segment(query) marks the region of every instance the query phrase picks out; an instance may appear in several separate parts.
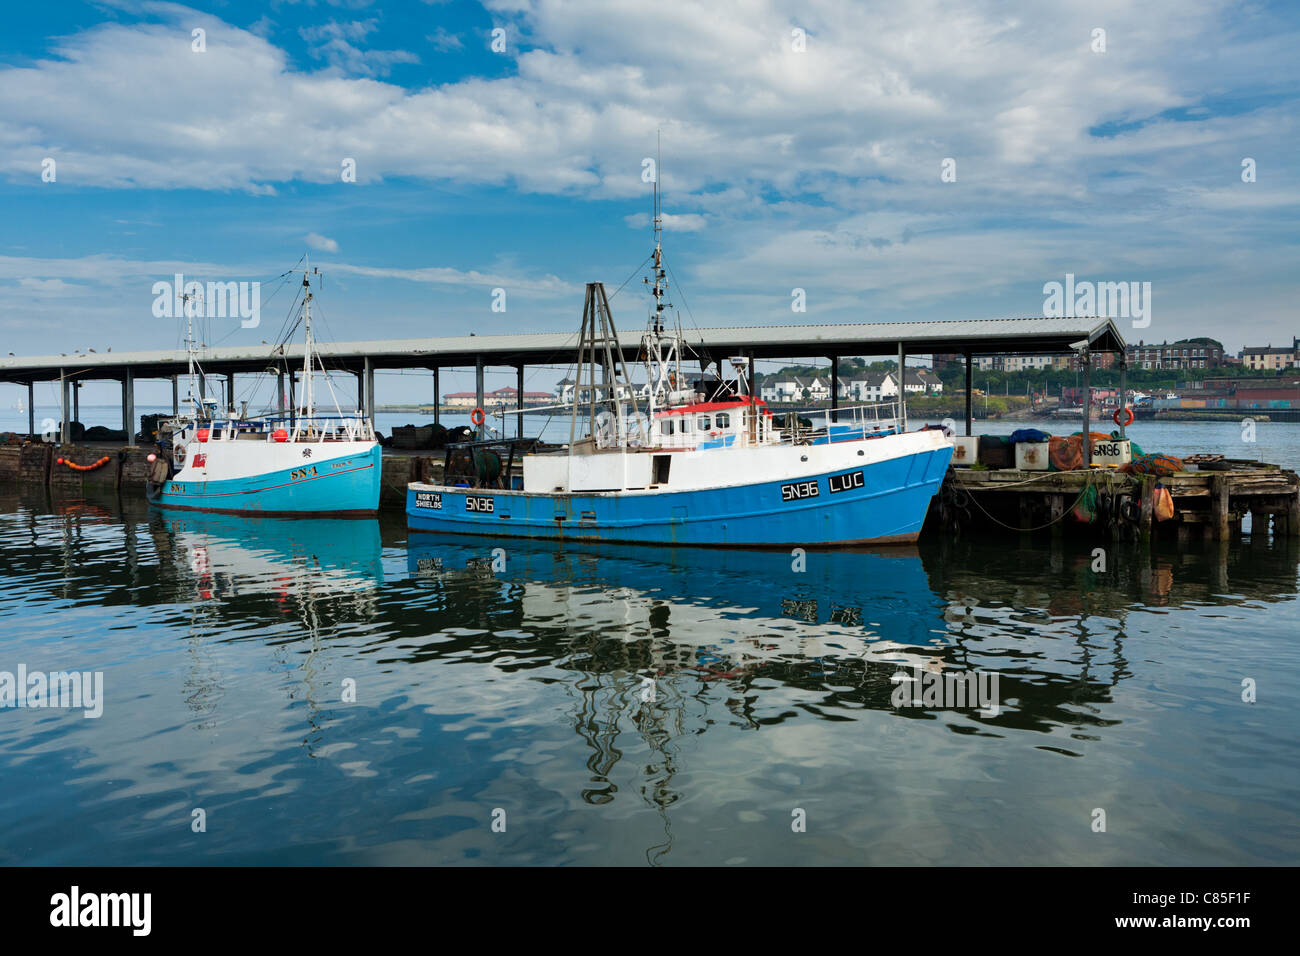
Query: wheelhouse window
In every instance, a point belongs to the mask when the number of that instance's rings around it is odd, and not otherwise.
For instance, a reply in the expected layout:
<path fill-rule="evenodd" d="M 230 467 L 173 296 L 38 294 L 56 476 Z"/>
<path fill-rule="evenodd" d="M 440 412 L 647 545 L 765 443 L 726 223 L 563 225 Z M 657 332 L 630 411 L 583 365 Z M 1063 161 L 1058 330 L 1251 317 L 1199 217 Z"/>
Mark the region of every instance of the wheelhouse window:
<path fill-rule="evenodd" d="M 690 418 L 682 418 L 680 422 L 680 430 L 682 434 L 688 434 L 691 430 L 690 423 L 691 425 Z"/>
<path fill-rule="evenodd" d="M 716 427 L 720 429 L 726 429 L 730 427 L 730 418 L 729 413 L 724 412 L 716 414 L 715 419 Z"/>
<path fill-rule="evenodd" d="M 698 418 L 697 422 L 698 430 L 703 431 L 707 431 L 711 429 L 710 418 L 708 415 L 703 415 Z"/>
<path fill-rule="evenodd" d="M 663 434 L 670 436 L 674 434 L 675 427 L 673 419 L 669 418 L 670 419 L 664 419 L 661 424 Z"/>

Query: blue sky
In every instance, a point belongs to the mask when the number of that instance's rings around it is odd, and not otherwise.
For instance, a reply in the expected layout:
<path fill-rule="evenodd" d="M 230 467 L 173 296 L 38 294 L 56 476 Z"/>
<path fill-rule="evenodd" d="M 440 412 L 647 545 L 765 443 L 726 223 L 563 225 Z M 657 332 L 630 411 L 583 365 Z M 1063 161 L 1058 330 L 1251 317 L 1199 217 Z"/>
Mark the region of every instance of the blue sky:
<path fill-rule="evenodd" d="M 203 281 L 263 280 L 263 326 L 212 329 L 216 342 L 257 344 L 278 330 L 287 296 L 270 299 L 276 277 L 307 252 L 327 276 L 319 304 L 333 340 L 576 328 L 586 280 L 617 287 L 649 252 L 649 190 L 640 173 L 662 130 L 667 256 L 681 287 L 671 295 L 687 326 L 1041 315 L 1044 283 L 1064 278 L 1153 283 L 1152 323 L 1131 340 L 1216 335 L 1231 350 L 1300 335 L 1297 311 L 1297 46 L 1300 18 L 1294 5 L 1259 3 L 845 3 L 501 2 L 338 3 L 72 3 L 5 7 L 0 63 L 0 355 L 174 346 L 177 324 L 152 316 L 153 284 L 178 272 Z M 614 302 L 621 328 L 641 326 L 647 299 L 634 284 Z M 380 384 L 381 402 L 428 396 L 428 382 L 394 377 Z M 539 369 L 528 387 L 549 387 L 563 372 Z M 791 313 L 792 289 L 805 289 L 807 312 Z M 956 160 L 956 182 L 941 182 L 943 159 Z M 490 310 L 495 287 L 506 289 L 506 312 Z M 1241 181 L 1245 157 L 1255 160 L 1256 182 Z M 339 175 L 347 158 L 356 160 L 355 184 Z M 55 182 L 41 181 L 46 158 L 55 160 Z M 1105 29 L 1105 52 L 1095 50 L 1094 30 Z"/>

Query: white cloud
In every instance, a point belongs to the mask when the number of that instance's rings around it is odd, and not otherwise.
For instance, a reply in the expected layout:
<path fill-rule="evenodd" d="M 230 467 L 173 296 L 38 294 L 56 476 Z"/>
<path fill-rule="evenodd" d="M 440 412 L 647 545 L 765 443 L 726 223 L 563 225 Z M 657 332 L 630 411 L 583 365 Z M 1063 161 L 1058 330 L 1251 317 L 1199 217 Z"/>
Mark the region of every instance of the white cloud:
<path fill-rule="evenodd" d="M 380 79 L 397 60 L 364 49 L 375 21 L 333 22 L 303 29 L 326 68 L 302 72 L 268 39 L 179 7 L 171 23 L 101 25 L 58 41 L 52 56 L 21 66 L 0 66 L 0 174 L 40 189 L 83 186 L 290 192 L 295 182 L 338 183 L 341 159 L 357 159 L 358 187 L 397 177 L 605 200 L 649 197 L 640 166 L 663 130 L 662 180 L 676 249 L 698 236 L 694 263 L 674 261 L 695 306 L 724 322 L 739 312 L 788 319 L 789 286 L 808 286 L 819 319 L 900 318 L 930 308 L 980 315 L 1034 305 L 1014 293 L 1071 269 L 1107 275 L 1141 270 L 1179 285 L 1189 320 L 1211 326 L 1246 287 L 1283 322 L 1285 294 L 1259 299 L 1257 290 L 1277 286 L 1295 249 L 1297 120 L 1289 78 L 1297 30 L 1269 10 L 1216 0 L 1190 7 L 1176 0 L 1068 2 L 1048 10 L 1028 0 L 953 4 L 930 0 L 891 6 L 809 0 L 794 14 L 774 1 L 657 3 L 651 30 L 642 0 L 489 1 L 492 19 L 527 41 L 506 73 L 410 90 Z M 352 274 L 469 288 L 482 282 L 511 287 L 513 268 L 376 270 L 358 263 L 334 268 Z M 518 274 L 539 294 L 569 294 L 546 250 L 532 252 Z M 208 29 L 208 53 L 191 54 L 187 29 L 196 23 Z M 59 159 L 59 184 L 39 184 L 40 159 Z M 1241 157 L 1259 159 L 1260 182 L 1239 182 Z M 1092 27 L 1105 23 L 1108 53 L 1088 50 Z M 957 159 L 957 183 L 938 181 L 943 158 Z M 808 30 L 807 52 L 790 50 L 791 27 Z"/>
<path fill-rule="evenodd" d="M 432 44 L 435 49 L 441 52 L 446 52 L 463 49 L 464 44 L 459 36 L 448 32 L 445 28 L 439 27 L 434 34 L 429 35 L 425 38 Z"/>
<path fill-rule="evenodd" d="M 332 263 L 329 267 L 331 271 L 372 278 L 396 279 L 442 286 L 465 286 L 487 288 L 501 287 L 509 291 L 561 295 L 574 295 L 579 288 L 552 275 L 534 277 L 466 271 L 440 267 L 432 267 L 409 269 L 374 267 L 337 263 Z"/>
<path fill-rule="evenodd" d="M 117 186 L 267 189 L 290 180 L 338 181 L 341 158 L 356 157 L 361 182 L 402 175 L 474 183 L 514 183 L 526 190 L 604 196 L 640 195 L 640 160 L 663 129 L 666 190 L 680 198 L 709 184 L 751 184 L 792 194 L 823 178 L 932 183 L 939 158 L 955 156 L 966 175 L 1014 175 L 1028 162 L 1042 163 L 1066 191 L 1109 144 L 1086 133 L 1097 123 L 1146 117 L 1188 103 L 1204 53 L 1187 36 L 1219 29 L 1215 5 L 1191 12 L 1171 0 L 1152 0 L 1139 15 L 1118 6 L 1107 12 L 1112 51 L 1098 57 L 1084 43 L 1098 14 L 1082 3 L 1044 18 L 1031 3 L 1018 16 L 976 3 L 960 14 L 934 1 L 882 10 L 852 3 L 812 2 L 799 17 L 811 36 L 806 54 L 789 50 L 790 19 L 775 3 L 758 1 L 733 9 L 710 3 L 659 4 L 655 30 L 645 30 L 642 3 L 492 4 L 503 23 L 514 20 L 530 39 L 514 74 L 411 91 L 373 78 L 414 55 L 362 49 L 376 21 L 329 22 L 300 30 L 332 69 L 313 73 L 292 71 L 285 53 L 264 39 L 203 14 L 179 11 L 176 17 L 208 28 L 208 53 L 193 54 L 170 24 L 104 24 L 60 41 L 54 58 L 0 70 L 0 170 L 30 179 L 45 154 L 59 158 L 61 181 Z M 1253 51 L 1262 61 L 1285 62 L 1283 37 L 1274 50 Z M 1217 55 L 1226 68 L 1240 68 L 1241 53 L 1228 48 Z M 1239 124 L 1227 120 L 1215 138 L 1218 144 Z"/>
<path fill-rule="evenodd" d="M 676 214 L 664 213 L 660 217 L 664 230 L 676 232 L 695 232 L 707 228 L 707 220 L 705 216 L 698 214 Z M 650 224 L 650 216 L 646 213 L 636 213 L 624 217 L 625 222 L 630 226 L 636 228 L 648 228 Z"/>
<path fill-rule="evenodd" d="M 313 232 L 307 234 L 304 238 L 308 246 L 313 249 L 333 253 L 339 252 L 339 245 L 337 241 L 318 234 Z"/>
<path fill-rule="evenodd" d="M 312 45 L 310 51 L 313 57 L 324 60 L 331 66 L 345 73 L 363 76 L 387 76 L 394 64 L 419 62 L 419 57 L 409 51 L 393 50 L 367 50 L 360 46 L 368 35 L 377 29 L 378 23 L 375 18 L 364 21 L 339 22 L 335 21 L 300 28 L 299 33 L 305 41 Z"/>
<path fill-rule="evenodd" d="M 84 287 L 64 282 L 62 279 L 41 279 L 25 276 L 18 279 L 18 286 L 26 292 L 46 297 L 61 297 L 71 295 L 85 294 L 89 290 Z"/>

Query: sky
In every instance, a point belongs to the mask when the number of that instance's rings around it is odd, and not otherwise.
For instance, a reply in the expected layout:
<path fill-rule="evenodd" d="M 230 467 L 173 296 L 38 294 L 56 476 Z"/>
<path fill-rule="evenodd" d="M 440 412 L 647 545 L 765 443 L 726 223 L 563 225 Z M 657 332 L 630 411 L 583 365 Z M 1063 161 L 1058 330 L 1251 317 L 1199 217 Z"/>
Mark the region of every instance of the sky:
<path fill-rule="evenodd" d="M 279 332 L 295 292 L 280 277 L 306 257 L 326 275 L 317 299 L 321 335 L 333 341 L 519 331 L 577 331 L 586 281 L 623 289 L 612 302 L 620 329 L 638 331 L 647 317 L 642 264 L 652 247 L 650 172 L 662 185 L 672 306 L 690 327 L 1041 316 L 1048 282 L 1151 282 L 1150 325 L 1120 330 L 1132 342 L 1212 335 L 1228 347 L 1288 343 L 1297 334 L 1300 6 L 1285 3 L 1087 2 L 694 2 L 610 0 L 210 3 L 111 2 L 5 5 L 0 58 L 0 356 L 175 347 L 183 338 L 179 321 L 154 315 L 155 284 L 182 273 L 188 281 L 261 282 L 260 324 L 209 319 L 205 345 L 257 345 Z M 428 375 L 385 376 L 377 386 L 380 403 L 429 398 Z M 565 370 L 534 369 L 526 387 L 550 389 Z M 471 386 L 469 374 L 444 376 L 445 391 Z M 0 386 L 0 404 L 19 398 L 16 386 Z"/>

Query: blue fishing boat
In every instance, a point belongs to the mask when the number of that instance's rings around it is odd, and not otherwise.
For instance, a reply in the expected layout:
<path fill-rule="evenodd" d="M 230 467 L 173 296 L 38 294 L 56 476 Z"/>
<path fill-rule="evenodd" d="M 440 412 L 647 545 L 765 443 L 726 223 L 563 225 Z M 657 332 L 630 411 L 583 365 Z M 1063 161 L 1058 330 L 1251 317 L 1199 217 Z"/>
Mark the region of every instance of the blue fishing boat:
<path fill-rule="evenodd" d="M 449 446 L 442 483 L 415 482 L 408 485 L 406 511 L 411 530 L 551 539 L 736 547 L 824 547 L 915 541 L 952 457 L 953 442 L 941 429 L 905 430 L 901 401 L 840 410 L 819 428 L 807 428 L 796 419 L 783 429 L 742 373 L 748 360 L 732 358 L 734 378 L 690 381 L 683 372 L 684 339 L 680 327 L 669 331 L 663 315 L 665 282 L 656 198 L 653 309 L 637 353 L 646 373 L 644 383 L 631 382 L 603 283 L 588 283 L 572 394 L 569 443 L 557 450 L 522 455 L 522 476 L 513 476 L 514 445 L 504 459 L 498 442 L 481 441 Z"/>
<path fill-rule="evenodd" d="M 313 385 L 317 362 L 313 349 L 311 277 L 320 273 L 304 271 L 300 316 L 305 328 L 304 362 L 301 371 L 301 404 L 284 411 L 251 416 L 236 413 L 232 401 L 226 415 L 219 415 L 213 403 L 195 395 L 203 373 L 193 346 L 192 322 L 187 328 L 190 385 L 189 414 L 165 424 L 171 458 L 167 481 L 150 482 L 148 500 L 161 507 L 238 514 L 274 516 L 334 515 L 363 516 L 376 514 L 381 490 L 381 450 L 370 419 L 359 412 L 344 415 L 334 400 L 334 415 L 319 414 Z"/>

